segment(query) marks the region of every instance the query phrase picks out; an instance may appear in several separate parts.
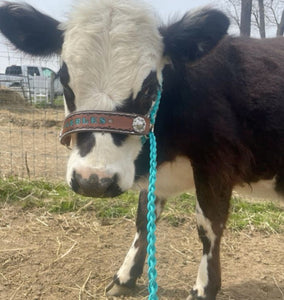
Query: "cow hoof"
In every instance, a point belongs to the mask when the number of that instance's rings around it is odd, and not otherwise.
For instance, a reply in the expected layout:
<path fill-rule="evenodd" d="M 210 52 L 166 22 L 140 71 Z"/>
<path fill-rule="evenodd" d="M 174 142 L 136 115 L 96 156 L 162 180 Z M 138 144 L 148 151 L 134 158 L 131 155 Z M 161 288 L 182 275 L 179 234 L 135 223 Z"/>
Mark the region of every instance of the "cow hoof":
<path fill-rule="evenodd" d="M 205 298 L 202 298 L 197 296 L 189 295 L 189 297 L 185 300 L 205 300 Z"/>
<path fill-rule="evenodd" d="M 109 296 L 115 297 L 122 296 L 128 296 L 133 294 L 135 289 L 135 286 L 134 288 L 130 288 L 123 285 L 119 285 L 113 281 L 106 287 L 106 295 Z"/>
<path fill-rule="evenodd" d="M 198 296 L 198 292 L 195 290 L 191 290 L 190 294 L 186 300 L 205 300 L 205 298 Z"/>

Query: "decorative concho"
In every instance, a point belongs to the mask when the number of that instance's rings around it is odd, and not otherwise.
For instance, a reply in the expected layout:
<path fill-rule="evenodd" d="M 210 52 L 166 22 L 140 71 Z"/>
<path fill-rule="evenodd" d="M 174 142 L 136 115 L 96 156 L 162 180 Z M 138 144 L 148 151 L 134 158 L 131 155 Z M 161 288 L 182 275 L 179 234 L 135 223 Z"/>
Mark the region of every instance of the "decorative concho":
<path fill-rule="evenodd" d="M 132 125 L 135 132 L 139 133 L 143 133 L 145 131 L 146 127 L 146 122 L 144 118 L 140 117 L 136 117 L 133 121 L 133 124 Z"/>

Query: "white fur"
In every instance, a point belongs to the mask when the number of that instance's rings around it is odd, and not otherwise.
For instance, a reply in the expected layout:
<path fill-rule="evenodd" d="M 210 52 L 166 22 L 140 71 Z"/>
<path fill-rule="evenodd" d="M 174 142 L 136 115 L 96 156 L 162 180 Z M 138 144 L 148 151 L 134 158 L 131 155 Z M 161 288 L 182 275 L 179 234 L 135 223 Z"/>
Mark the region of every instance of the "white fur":
<path fill-rule="evenodd" d="M 122 265 L 119 270 L 117 274 L 118 278 L 119 278 L 120 284 L 124 284 L 128 282 L 131 278 L 130 273 L 132 267 L 134 266 L 135 262 L 135 257 L 139 248 L 136 248 L 135 245 L 136 242 L 139 238 L 139 233 L 136 233 L 133 243 L 128 252 Z"/>
<path fill-rule="evenodd" d="M 70 86 L 75 93 L 77 110 L 89 109 L 110 110 L 121 105 L 133 92 L 134 98 L 139 91 L 144 80 L 151 70 L 157 70 L 161 75 L 163 46 L 161 37 L 158 31 L 158 26 L 155 15 L 141 1 L 127 0 L 98 0 L 96 1 L 84 1 L 76 7 L 65 27 L 66 30 L 62 56 L 67 65 L 71 79 Z"/>
<path fill-rule="evenodd" d="M 70 183 L 74 169 L 75 171 L 92 168 L 94 174 L 103 173 L 111 177 L 116 174 L 119 174 L 119 179 L 118 184 L 123 191 L 130 189 L 133 184 L 135 172 L 134 161 L 140 150 L 141 145 L 139 137 L 131 136 L 125 141 L 121 147 L 116 147 L 113 143 L 111 135 L 107 134 L 95 133 L 96 145 L 92 151 L 87 156 L 83 157 L 80 156 L 79 151 L 75 145 L 75 147 L 70 155 L 67 167 L 67 182 Z"/>
<path fill-rule="evenodd" d="M 196 209 L 196 217 L 198 226 L 202 226 L 205 231 L 207 237 L 210 241 L 210 250 L 208 254 L 203 255 L 203 256 L 200 263 L 197 277 L 195 286 L 192 288 L 197 291 L 197 293 L 199 297 L 205 297 L 205 289 L 208 284 L 209 280 L 208 271 L 208 260 L 212 258 L 212 253 L 214 246 L 216 238 L 216 236 L 213 231 L 211 221 L 207 218 L 205 217 L 203 212 L 197 200 Z"/>
<path fill-rule="evenodd" d="M 205 297 L 205 288 L 208 284 L 209 280 L 208 273 L 208 257 L 207 255 L 203 255 L 201 262 L 199 266 L 198 273 L 196 281 L 196 283 L 193 288 L 193 290 L 197 290 L 198 292 L 198 296 L 201 297 Z"/>
<path fill-rule="evenodd" d="M 177 156 L 174 161 L 164 163 L 158 167 L 157 172 L 156 193 L 157 197 L 166 198 L 194 189 L 194 184 L 192 168 L 189 159 L 183 156 Z M 148 178 L 141 178 L 134 187 L 141 189 L 147 189 L 148 185 Z"/>
<path fill-rule="evenodd" d="M 159 198 L 157 198 L 156 201 L 156 218 L 158 219 L 162 212 L 164 208 L 164 203 L 162 201 L 158 201 L 161 199 Z"/>
<path fill-rule="evenodd" d="M 212 250 L 213 250 L 216 238 L 216 236 L 214 232 L 213 231 L 211 221 L 207 218 L 205 216 L 197 200 L 196 209 L 196 217 L 198 226 L 202 226 L 206 233 L 206 235 L 210 241 L 211 245 L 209 254 L 208 255 L 209 260 L 212 256 Z"/>
<path fill-rule="evenodd" d="M 142 86 L 144 80 L 151 71 L 157 71 L 158 80 L 161 81 L 161 74 L 164 62 L 162 57 L 163 49 L 162 39 L 158 30 L 157 18 L 149 8 L 142 2 L 138 0 L 85 0 L 76 6 L 68 22 L 64 24 L 65 36 L 62 54 L 62 59 L 67 65 L 70 77 L 69 85 L 75 94 L 76 111 L 89 110 L 101 110 L 110 111 L 124 104 L 124 101 L 132 95 L 135 98 Z M 68 164 L 67 179 L 69 183 L 73 172 L 76 168 L 87 166 L 96 169 L 106 169 L 118 173 L 120 180 L 119 184 L 122 190 L 130 188 L 134 179 L 134 162 L 141 148 L 140 138 L 134 137 L 129 137 L 122 147 L 115 146 L 109 134 L 101 135 L 96 133 L 96 145 L 90 154 L 81 159 L 78 149 L 74 148 Z"/>

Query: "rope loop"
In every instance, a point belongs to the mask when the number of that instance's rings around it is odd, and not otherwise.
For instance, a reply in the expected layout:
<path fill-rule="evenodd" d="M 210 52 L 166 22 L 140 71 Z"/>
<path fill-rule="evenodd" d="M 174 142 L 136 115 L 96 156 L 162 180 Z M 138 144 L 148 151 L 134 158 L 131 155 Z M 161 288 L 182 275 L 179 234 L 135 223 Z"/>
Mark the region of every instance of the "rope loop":
<path fill-rule="evenodd" d="M 157 277 L 156 264 L 156 256 L 155 258 L 156 249 L 155 245 L 156 239 L 155 233 L 156 229 L 156 216 L 155 209 L 156 211 L 155 202 L 156 198 L 155 193 L 156 171 L 156 165 L 157 167 L 156 158 L 157 154 L 156 153 L 156 139 L 154 133 L 150 131 L 150 174 L 149 181 L 148 198 L 148 202 L 147 206 L 148 210 L 147 219 L 148 223 L 147 224 L 147 230 L 148 232 L 147 237 L 148 247 L 147 245 L 148 261 L 148 272 L 149 284 L 148 288 L 149 294 L 148 300 L 158 300 L 157 294 L 158 286 L 156 281 Z"/>
<path fill-rule="evenodd" d="M 148 288 L 149 294 L 148 300 L 158 300 L 157 294 L 158 286 L 157 282 L 156 259 L 155 255 L 156 253 L 156 246 L 155 248 L 156 237 L 155 233 L 156 229 L 156 211 L 155 200 L 156 202 L 155 190 L 157 170 L 157 147 L 156 138 L 154 132 L 154 125 L 160 102 L 162 92 L 160 88 L 158 91 L 157 98 L 151 110 L 150 117 L 150 122 L 152 126 L 152 130 L 149 134 L 150 144 L 150 166 L 149 175 L 148 199 L 147 210 L 148 208 L 147 221 L 147 230 L 148 232 L 147 237 L 148 247 L 147 245 L 148 261 L 148 272 L 149 284 Z"/>

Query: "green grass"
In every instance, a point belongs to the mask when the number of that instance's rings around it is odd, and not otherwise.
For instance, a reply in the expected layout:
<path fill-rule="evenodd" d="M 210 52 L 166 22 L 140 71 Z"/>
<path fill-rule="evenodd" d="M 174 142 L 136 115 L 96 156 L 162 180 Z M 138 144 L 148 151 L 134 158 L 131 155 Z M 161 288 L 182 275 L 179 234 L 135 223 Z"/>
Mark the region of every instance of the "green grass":
<path fill-rule="evenodd" d="M 255 229 L 262 231 L 275 232 L 284 232 L 284 210 L 280 206 L 273 202 L 251 202 L 245 201 L 238 197 L 233 197 L 232 202 L 232 206 L 230 218 L 228 223 L 228 227 L 237 230 L 242 230 L 248 228 L 252 230 Z"/>
<path fill-rule="evenodd" d="M 37 102 L 33 104 L 34 107 L 38 109 L 44 109 L 52 107 L 52 108 L 56 109 L 63 109 L 64 107 L 64 100 L 63 96 L 57 96 L 53 101 L 53 103 L 47 102 L 45 98 L 42 99 L 37 101 Z"/>
<path fill-rule="evenodd" d="M 85 209 L 95 211 L 98 218 L 115 218 L 124 217 L 131 218 L 135 216 L 136 212 L 137 198 L 137 194 L 130 191 L 117 198 L 97 199 L 85 197 L 73 193 L 67 185 L 63 183 L 57 183 L 40 180 L 35 180 L 31 181 L 27 180 L 20 180 L 13 178 L 8 178 L 4 179 L 0 179 L 0 206 L 7 204 L 16 204 L 24 209 L 39 208 L 43 207 L 50 212 L 61 213 L 76 211 Z"/>
<path fill-rule="evenodd" d="M 106 199 L 96 199 L 80 196 L 72 192 L 65 184 L 61 183 L 48 182 L 39 180 L 38 181 L 20 180 L 13 178 L 0 179 L 0 206 L 7 204 L 11 204 L 19 206 L 23 209 L 41 208 L 53 213 L 57 213 L 89 211 L 93 211 L 97 217 L 102 220 L 106 220 L 123 217 L 133 219 L 135 218 L 136 212 L 138 194 L 134 192 L 130 191 L 118 197 Z M 232 204 L 231 215 L 227 227 L 232 230 L 254 230 L 267 232 L 271 233 L 284 232 L 284 212 L 282 208 L 275 203 L 269 202 L 254 202 L 252 203 L 238 197 L 233 197 Z M 189 219 L 194 219 L 195 203 L 195 196 L 187 193 L 169 200 L 165 208 L 162 218 L 174 226 L 179 226 Z"/>
<path fill-rule="evenodd" d="M 64 108 L 64 100 L 63 96 L 58 96 L 54 99 L 53 103 L 53 107 L 58 108 Z"/>

